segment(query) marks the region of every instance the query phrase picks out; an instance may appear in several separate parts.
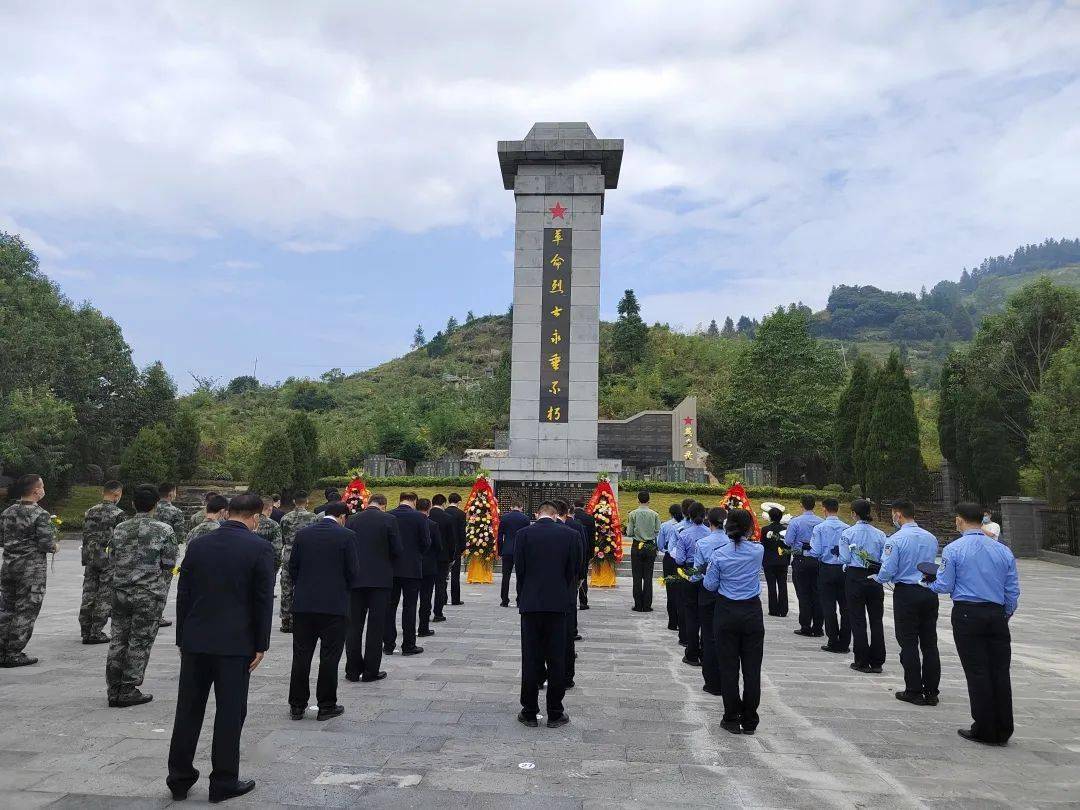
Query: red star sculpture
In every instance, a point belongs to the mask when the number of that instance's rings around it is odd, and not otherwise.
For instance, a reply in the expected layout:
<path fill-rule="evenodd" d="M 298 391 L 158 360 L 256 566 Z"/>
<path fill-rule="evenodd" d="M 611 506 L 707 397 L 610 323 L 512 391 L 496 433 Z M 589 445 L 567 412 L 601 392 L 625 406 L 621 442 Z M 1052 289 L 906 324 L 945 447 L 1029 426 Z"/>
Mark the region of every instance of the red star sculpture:
<path fill-rule="evenodd" d="M 690 417 L 685 417 L 683 421 L 685 426 L 686 425 L 692 425 L 694 420 Z"/>
<path fill-rule="evenodd" d="M 561 206 L 561 202 L 557 202 L 552 208 L 548 209 L 551 214 L 553 219 L 557 218 L 560 219 L 564 219 L 564 215 L 567 209 Z"/>

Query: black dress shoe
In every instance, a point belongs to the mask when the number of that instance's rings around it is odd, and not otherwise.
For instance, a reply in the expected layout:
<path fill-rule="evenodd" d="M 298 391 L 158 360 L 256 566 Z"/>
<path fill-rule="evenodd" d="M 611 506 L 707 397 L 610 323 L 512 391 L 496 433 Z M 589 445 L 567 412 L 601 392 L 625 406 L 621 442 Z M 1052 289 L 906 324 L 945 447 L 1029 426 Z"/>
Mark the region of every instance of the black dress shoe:
<path fill-rule="evenodd" d="M 635 606 L 630 609 L 634 612 L 641 612 L 641 608 Z"/>
<path fill-rule="evenodd" d="M 406 649 L 404 647 L 400 653 L 404 656 L 408 656 L 417 655 L 423 653 L 424 649 L 425 648 L 418 646 Z"/>
<path fill-rule="evenodd" d="M 700 659 L 694 658 L 685 655 L 682 659 L 683 663 L 693 666 L 698 667 L 702 666 Z"/>
<path fill-rule="evenodd" d="M 679 642 L 678 642 L 680 646 L 686 647 L 688 646 L 688 642 L 680 640 Z"/>
<path fill-rule="evenodd" d="M 209 795 L 209 801 L 212 803 L 219 803 L 226 800 L 244 795 L 252 791 L 255 786 L 255 780 L 238 780 L 235 788 L 224 791 L 211 791 Z"/>
<path fill-rule="evenodd" d="M 508 601 L 504 601 L 500 603 L 500 607 L 505 607 L 503 608 L 509 607 L 509 603 Z"/>
<path fill-rule="evenodd" d="M 292 634 L 292 630 L 291 626 L 282 625 L 279 629 L 280 632 L 288 634 Z"/>
<path fill-rule="evenodd" d="M 447 617 L 443 616 L 434 616 L 431 621 L 436 623 L 441 622 L 445 622 Z"/>
<path fill-rule="evenodd" d="M 335 705 L 331 707 L 325 708 L 320 707 L 316 719 L 319 721 L 324 721 L 342 715 L 345 710 L 343 705 Z"/>
<path fill-rule="evenodd" d="M 570 679 L 565 682 L 564 687 L 566 689 L 571 689 L 575 687 L 575 681 L 572 679 Z"/>
<path fill-rule="evenodd" d="M 755 735 L 756 727 L 742 727 L 742 735 Z"/>
<path fill-rule="evenodd" d="M 579 606 L 579 610 L 589 610 L 590 608 L 591 607 L 587 604 Z"/>
<path fill-rule="evenodd" d="M 939 705 L 939 697 L 936 695 L 923 695 L 924 705 L 933 707 Z"/>
<path fill-rule="evenodd" d="M 743 729 L 738 721 L 721 721 L 720 726 L 723 729 L 733 734 L 743 734 Z"/>
<path fill-rule="evenodd" d="M 118 708 L 125 708 L 144 704 L 153 701 L 153 695 L 141 693 L 137 688 L 130 693 L 118 696 L 114 701 L 110 701 L 110 706 Z"/>
<path fill-rule="evenodd" d="M 344 677 L 346 681 L 353 682 L 359 682 L 361 679 L 361 677 L 357 675 L 352 675 L 346 674 Z"/>
<path fill-rule="evenodd" d="M 159 628 L 172 626 L 172 621 L 165 619 L 161 619 L 158 624 Z"/>
<path fill-rule="evenodd" d="M 707 693 L 716 696 L 722 696 L 722 690 L 718 688 L 712 688 L 706 685 L 702 687 L 702 690 Z"/>
<path fill-rule="evenodd" d="M 814 637 L 823 637 L 825 636 L 825 632 L 821 630 L 817 631 L 812 631 L 811 634 Z"/>
<path fill-rule="evenodd" d="M 290 715 L 292 720 L 297 721 L 304 719 L 305 713 L 305 707 L 290 707 Z"/>
<path fill-rule="evenodd" d="M 574 641 L 579 641 L 583 640 L 583 638 L 580 634 L 576 634 L 574 638 Z"/>
<path fill-rule="evenodd" d="M 829 645 L 822 645 L 820 649 L 823 651 L 836 654 L 847 654 L 851 651 L 847 648 L 835 648 Z"/>
<path fill-rule="evenodd" d="M 548 728 L 557 728 L 568 724 L 570 721 L 569 715 L 565 714 L 565 713 L 556 718 L 549 718 L 546 724 Z"/>
<path fill-rule="evenodd" d="M 455 606 L 459 606 L 464 604 L 464 602 L 462 601 L 455 601 L 451 603 L 451 604 Z"/>
<path fill-rule="evenodd" d="M 896 699 L 915 705 L 927 705 L 927 704 L 923 695 L 916 693 L 909 693 L 906 691 L 897 691 L 895 694 Z"/>
<path fill-rule="evenodd" d="M 430 629 L 422 630 L 417 632 L 417 637 L 427 637 L 434 636 L 435 632 Z"/>
<path fill-rule="evenodd" d="M 173 788 L 170 787 L 171 794 L 173 801 L 182 801 L 188 798 L 189 789 Z"/>
<path fill-rule="evenodd" d="M 384 645 L 383 651 L 384 655 L 393 655 L 395 651 L 395 647 L 385 647 Z"/>
<path fill-rule="evenodd" d="M 641 612 L 653 612 L 653 610 L 651 607 L 641 608 Z"/>
<path fill-rule="evenodd" d="M 957 731 L 958 735 L 967 740 L 989 746 L 997 747 L 1001 747 L 1005 745 L 1005 743 L 990 741 L 980 738 L 971 729 L 958 729 Z"/>
<path fill-rule="evenodd" d="M 373 675 L 364 674 L 360 679 L 363 682 L 373 682 L 387 678 L 387 673 L 384 671 L 380 671 Z"/>
<path fill-rule="evenodd" d="M 812 637 L 815 635 L 812 631 L 799 628 L 794 631 L 794 634 L 799 636 Z"/>
<path fill-rule="evenodd" d="M 523 711 L 517 715 L 517 720 L 524 725 L 530 727 L 534 728 L 538 727 L 538 722 L 535 716 L 531 717 Z"/>

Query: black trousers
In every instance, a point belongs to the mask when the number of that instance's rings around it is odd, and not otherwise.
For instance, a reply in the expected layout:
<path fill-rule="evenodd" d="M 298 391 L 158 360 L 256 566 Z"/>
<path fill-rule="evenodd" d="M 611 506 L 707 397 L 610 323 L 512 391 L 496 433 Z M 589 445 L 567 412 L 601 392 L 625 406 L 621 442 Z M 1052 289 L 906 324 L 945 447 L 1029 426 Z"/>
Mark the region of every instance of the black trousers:
<path fill-rule="evenodd" d="M 430 619 L 432 614 L 433 600 L 437 574 L 425 575 L 421 578 L 418 599 L 418 611 L 419 625 L 418 629 L 426 633 L 430 628 Z"/>
<path fill-rule="evenodd" d="M 692 660 L 700 660 L 701 655 L 700 622 L 699 622 L 697 590 L 700 585 L 680 579 L 680 626 L 685 627 L 686 657 Z"/>
<path fill-rule="evenodd" d="M 577 634 L 577 609 L 566 612 L 566 619 L 567 628 L 566 635 L 566 647 L 565 684 L 574 681 L 576 673 L 576 643 L 575 638 Z"/>
<path fill-rule="evenodd" d="M 794 559 L 792 575 L 799 605 L 799 623 L 802 630 L 819 634 L 823 628 L 824 613 L 818 588 L 818 571 L 820 564 L 816 559 L 804 556 L 799 556 Z"/>
<path fill-rule="evenodd" d="M 704 679 L 705 687 L 713 691 L 720 691 L 722 687 L 719 658 L 716 639 L 715 616 L 716 596 L 699 583 L 696 585 L 698 596 L 698 614 L 701 631 L 702 660 L 702 674 Z"/>
<path fill-rule="evenodd" d="M 578 588 L 578 602 L 580 607 L 588 607 L 588 572 L 582 580 Z"/>
<path fill-rule="evenodd" d="M 513 554 L 501 556 L 501 588 L 500 595 L 502 604 L 508 604 L 509 600 L 510 577 L 513 571 Z"/>
<path fill-rule="evenodd" d="M 395 576 L 391 592 L 390 608 L 387 612 L 383 640 L 385 652 L 393 652 L 397 641 L 397 610 L 400 602 L 402 608 L 401 626 L 402 630 L 402 649 L 411 649 L 416 647 L 416 628 L 418 599 L 421 586 L 421 578 L 404 578 Z"/>
<path fill-rule="evenodd" d="M 770 616 L 777 616 L 786 617 L 789 609 L 787 584 L 788 580 L 788 564 L 767 565 L 763 567 L 768 593 L 768 611 Z"/>
<path fill-rule="evenodd" d="M 951 618 L 955 643 L 966 678 L 973 721 L 972 729 L 978 738 L 989 742 L 1004 743 L 1011 737 L 1014 729 L 1010 672 L 1011 650 L 1011 635 L 1003 606 L 992 603 L 961 602 L 954 602 Z"/>
<path fill-rule="evenodd" d="M 444 608 L 448 601 L 448 592 L 447 590 L 451 561 L 447 560 L 438 562 L 436 577 L 434 599 L 434 616 L 439 617 L 444 617 Z"/>
<path fill-rule="evenodd" d="M 379 672 L 383 653 L 383 638 L 385 631 L 387 610 L 390 600 L 391 588 L 358 588 L 350 592 L 350 604 L 349 625 L 346 638 L 346 674 L 350 679 L 366 675 L 373 677 Z"/>
<path fill-rule="evenodd" d="M 935 697 L 939 694 L 941 667 L 937 643 L 937 623 L 939 612 L 939 596 L 927 588 L 916 584 L 898 583 L 894 586 L 893 609 L 896 639 L 900 647 L 900 659 L 904 672 L 905 692 Z"/>
<path fill-rule="evenodd" d="M 450 595 L 451 603 L 454 604 L 461 602 L 460 595 L 460 579 L 462 558 L 462 554 L 456 554 L 450 566 Z"/>
<path fill-rule="evenodd" d="M 886 656 L 883 623 L 884 587 L 875 581 L 868 579 L 870 572 L 864 568 L 849 567 L 846 571 L 846 594 L 854 657 L 854 663 L 878 667 L 884 663 Z"/>
<path fill-rule="evenodd" d="M 680 630 L 677 585 L 673 584 L 665 584 L 666 602 L 669 630 Z M 662 559 L 662 572 L 665 577 L 676 575 L 676 565 L 671 556 L 665 553 Z M 679 639 L 683 641 L 681 633 Z"/>
<path fill-rule="evenodd" d="M 831 649 L 846 650 L 850 648 L 851 633 L 846 592 L 846 578 L 842 565 L 819 564 L 818 579 L 818 589 L 824 616 L 824 627 Z"/>
<path fill-rule="evenodd" d="M 632 585 L 634 606 L 640 610 L 652 610 L 653 584 L 652 580 L 657 552 L 655 546 L 638 550 L 635 542 L 631 552 Z"/>
<path fill-rule="evenodd" d="M 754 730 L 760 722 L 757 710 L 760 703 L 760 678 L 765 632 L 760 597 L 744 600 L 732 600 L 717 594 L 714 618 L 716 641 L 719 659 L 725 722 L 739 722 L 744 729 Z M 742 689 L 740 694 L 739 681 L 740 669 L 742 676 Z"/>
<path fill-rule="evenodd" d="M 291 707 L 306 708 L 310 694 L 310 671 L 316 644 L 320 647 L 319 667 L 316 689 L 317 704 L 321 710 L 334 707 L 337 702 L 338 669 L 346 638 L 347 620 L 346 616 L 316 613 L 293 612 L 293 654 L 288 702 Z"/>
<path fill-rule="evenodd" d="M 246 716 L 251 656 L 223 656 L 183 652 L 181 658 L 176 710 L 168 758 L 168 784 L 171 789 L 187 790 L 198 780 L 199 772 L 192 766 L 201 730 L 210 689 L 214 689 L 216 703 L 211 754 L 212 770 L 209 778 L 211 794 L 230 791 L 235 788 L 238 783 L 241 733 Z"/>
<path fill-rule="evenodd" d="M 522 680 L 520 701 L 524 715 L 536 716 L 539 712 L 538 699 L 540 684 L 547 678 L 546 703 L 549 720 L 560 717 L 564 711 L 562 703 L 565 693 L 567 643 L 565 638 L 568 626 L 566 612 L 531 612 L 521 613 Z"/>

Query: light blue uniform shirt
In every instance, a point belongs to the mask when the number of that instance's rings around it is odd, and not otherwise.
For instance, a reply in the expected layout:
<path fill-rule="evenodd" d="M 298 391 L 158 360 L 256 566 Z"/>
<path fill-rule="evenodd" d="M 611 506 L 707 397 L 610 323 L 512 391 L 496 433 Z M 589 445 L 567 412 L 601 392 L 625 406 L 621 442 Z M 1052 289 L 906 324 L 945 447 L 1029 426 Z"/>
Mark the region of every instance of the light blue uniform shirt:
<path fill-rule="evenodd" d="M 711 555 L 703 584 L 706 589 L 733 600 L 743 600 L 757 597 L 760 592 L 760 574 L 764 549 L 762 544 L 745 539 L 737 543 L 728 542 L 719 546 Z"/>
<path fill-rule="evenodd" d="M 709 528 L 703 524 L 695 524 L 691 522 L 689 526 L 679 531 L 675 540 L 672 556 L 677 565 L 683 566 L 693 561 L 696 541 L 709 533 Z"/>
<path fill-rule="evenodd" d="M 792 518 L 787 527 L 787 531 L 784 542 L 799 554 L 803 553 L 803 544 L 810 544 L 813 528 L 822 522 L 821 518 L 812 511 L 805 511 L 800 515 Z"/>
<path fill-rule="evenodd" d="M 881 558 L 882 568 L 874 577 L 880 582 L 915 584 L 922 582 L 923 575 L 917 568 L 918 563 L 933 563 L 937 556 L 938 542 L 936 537 L 913 521 L 905 524 L 886 540 Z"/>
<path fill-rule="evenodd" d="M 839 556 L 841 561 L 846 567 L 861 568 L 868 568 L 863 560 L 850 549 L 851 544 L 866 551 L 873 560 L 881 562 L 886 537 L 884 532 L 865 521 L 860 520 L 841 533 L 841 541 L 839 547 Z"/>
<path fill-rule="evenodd" d="M 693 568 L 705 568 L 714 551 L 722 545 L 731 542 L 726 533 L 718 529 L 714 529 L 697 541 L 693 559 Z M 699 582 L 703 580 L 703 574 L 698 574 L 690 577 L 690 582 Z"/>
<path fill-rule="evenodd" d="M 811 535 L 811 548 L 806 554 L 817 559 L 822 563 L 833 565 L 841 565 L 842 563 L 838 555 L 832 553 L 832 548 L 843 545 L 842 533 L 849 526 L 833 514 L 814 526 Z"/>
<path fill-rule="evenodd" d="M 669 551 L 670 545 L 674 540 L 675 534 L 679 523 L 673 518 L 662 523 L 660 529 L 657 539 L 657 547 L 659 552 L 665 553 Z"/>
<path fill-rule="evenodd" d="M 968 530 L 958 539 L 947 545 L 942 552 L 942 561 L 935 581 L 929 585 L 934 592 L 951 594 L 953 601 L 982 602 L 995 603 L 1003 606 L 1007 615 L 1011 616 L 1017 609 L 1020 592 L 1016 562 L 1012 552 L 1008 547 L 978 530 Z"/>

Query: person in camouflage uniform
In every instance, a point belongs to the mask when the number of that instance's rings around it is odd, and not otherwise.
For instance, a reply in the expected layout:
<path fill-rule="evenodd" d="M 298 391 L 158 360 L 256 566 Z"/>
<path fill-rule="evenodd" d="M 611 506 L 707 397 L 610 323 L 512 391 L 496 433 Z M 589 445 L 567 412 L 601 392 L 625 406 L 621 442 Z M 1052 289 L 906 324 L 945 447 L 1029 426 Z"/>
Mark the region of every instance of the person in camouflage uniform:
<path fill-rule="evenodd" d="M 178 546 L 173 530 L 169 525 L 154 519 L 151 513 L 158 500 L 157 489 L 149 484 L 135 488 L 132 498 L 137 513 L 134 518 L 121 522 L 113 531 L 109 552 L 113 582 L 112 634 L 106 665 L 106 677 L 109 706 L 122 708 L 149 702 L 153 696 L 141 693 L 139 689 L 156 635 L 168 588 L 167 576 L 175 566 Z"/>
<path fill-rule="evenodd" d="M 274 507 L 274 502 L 272 498 L 263 497 L 263 510 L 254 533 L 271 543 L 274 550 L 275 570 L 275 577 L 282 564 L 283 548 L 283 536 L 281 526 L 270 517 Z"/>
<path fill-rule="evenodd" d="M 296 494 L 294 498 L 295 509 L 284 516 L 281 523 L 282 539 L 282 551 L 280 581 L 281 588 L 279 600 L 280 604 L 281 632 L 292 633 L 292 625 L 293 583 L 288 571 L 288 566 L 292 545 L 297 532 L 315 522 L 319 517 L 308 509 L 309 497 L 307 493 L 302 492 Z"/>
<path fill-rule="evenodd" d="M 103 488 L 102 501 L 85 512 L 84 519 L 83 538 L 81 555 L 84 574 L 79 621 L 83 644 L 109 643 L 109 637 L 102 631 L 110 616 L 112 603 L 111 575 L 107 551 L 114 527 L 128 516 L 117 504 L 122 495 L 123 487 L 119 481 L 107 481 Z"/>
<path fill-rule="evenodd" d="M 22 652 L 30 639 L 45 594 L 47 570 L 45 556 L 58 550 L 57 534 L 49 513 L 37 504 L 45 495 L 44 481 L 37 475 L 24 475 L 15 482 L 11 493 L 19 500 L 0 515 L 0 547 L 3 551 L 3 563 L 0 569 L 0 667 L 16 667 L 35 664 L 39 660 Z"/>
<path fill-rule="evenodd" d="M 187 534 L 203 522 L 209 519 L 207 512 L 210 511 L 205 508 L 192 514 L 188 520 L 187 527 Z M 208 507 L 211 500 L 216 496 L 221 497 L 217 492 L 208 492 L 204 494 L 204 506 Z"/>
<path fill-rule="evenodd" d="M 189 530 L 184 542 L 188 544 L 204 534 L 214 531 L 220 527 L 222 521 L 226 518 L 228 502 L 223 495 L 214 494 L 208 499 L 203 520 Z"/>
<path fill-rule="evenodd" d="M 176 484 L 166 482 L 158 485 L 159 500 L 152 513 L 153 518 L 169 525 L 173 530 L 178 543 L 184 542 L 187 534 L 187 520 L 183 512 L 172 503 L 177 493 Z M 160 628 L 171 626 L 172 622 L 167 620 L 163 616 L 159 624 Z M 167 576 L 168 585 L 172 584 L 173 573 L 171 569 Z M 166 596 L 166 603 L 168 596 L 168 586 Z"/>

